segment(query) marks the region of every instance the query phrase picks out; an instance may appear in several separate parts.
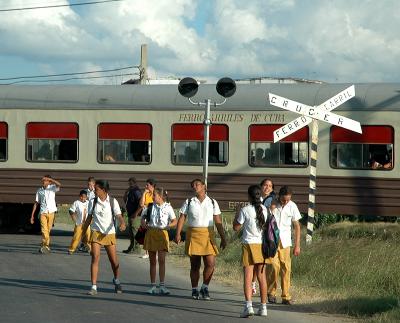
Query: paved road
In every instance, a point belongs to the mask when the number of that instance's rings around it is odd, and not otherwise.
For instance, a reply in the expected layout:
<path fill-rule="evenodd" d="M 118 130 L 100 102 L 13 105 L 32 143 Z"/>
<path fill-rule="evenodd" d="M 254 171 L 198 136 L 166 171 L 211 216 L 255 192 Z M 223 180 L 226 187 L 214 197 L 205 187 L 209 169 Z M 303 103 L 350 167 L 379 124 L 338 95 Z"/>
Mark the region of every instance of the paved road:
<path fill-rule="evenodd" d="M 212 285 L 210 291 L 213 301 L 191 300 L 190 295 L 190 286 L 186 272 L 170 264 L 167 268 L 167 286 L 173 293 L 169 296 L 152 296 L 145 293 L 148 287 L 148 260 L 141 259 L 136 255 L 126 255 L 120 252 L 127 244 L 127 240 L 118 240 L 119 257 L 121 266 L 121 277 L 124 294 L 115 294 L 112 282 L 112 272 L 105 253 L 102 252 L 98 285 L 99 293 L 95 296 L 85 295 L 90 286 L 89 266 L 91 256 L 84 254 L 67 255 L 67 247 L 71 238 L 70 234 L 58 230 L 52 241 L 52 253 L 48 255 L 37 254 L 40 235 L 0 235 L 0 323 L 11 322 L 83 322 L 87 323 L 116 322 L 224 322 L 244 321 L 238 317 L 243 305 L 243 296 L 240 290 L 234 291 L 223 286 Z M 340 318 L 296 312 L 296 306 L 288 308 L 281 305 L 268 306 L 268 318 L 252 317 L 254 321 L 315 323 L 342 322 Z"/>

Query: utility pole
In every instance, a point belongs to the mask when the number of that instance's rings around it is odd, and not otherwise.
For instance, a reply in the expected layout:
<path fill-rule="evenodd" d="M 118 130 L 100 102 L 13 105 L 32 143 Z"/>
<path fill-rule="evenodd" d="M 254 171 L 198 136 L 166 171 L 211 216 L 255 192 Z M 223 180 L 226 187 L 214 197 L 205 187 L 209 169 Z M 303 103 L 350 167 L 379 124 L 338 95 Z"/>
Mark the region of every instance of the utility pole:
<path fill-rule="evenodd" d="M 145 85 L 148 78 L 147 73 L 147 44 L 142 44 L 141 47 L 141 59 L 139 68 L 140 76 L 140 84 Z"/>

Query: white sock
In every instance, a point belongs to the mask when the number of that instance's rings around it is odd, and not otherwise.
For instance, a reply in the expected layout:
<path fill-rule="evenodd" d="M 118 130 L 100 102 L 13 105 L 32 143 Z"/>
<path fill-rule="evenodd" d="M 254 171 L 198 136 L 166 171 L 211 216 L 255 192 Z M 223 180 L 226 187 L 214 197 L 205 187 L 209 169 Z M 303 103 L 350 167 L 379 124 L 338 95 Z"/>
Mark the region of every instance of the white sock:
<path fill-rule="evenodd" d="M 201 289 L 209 288 L 208 287 L 208 285 L 207 285 L 203 283 L 201 287 Z"/>
<path fill-rule="evenodd" d="M 120 284 L 120 280 L 118 278 L 114 278 L 114 284 Z"/>
<path fill-rule="evenodd" d="M 92 285 L 91 289 L 96 290 L 97 290 L 97 285 L 95 284 L 93 285 Z"/>
<path fill-rule="evenodd" d="M 262 309 L 267 309 L 267 304 L 266 303 L 262 303 L 262 305 L 261 303 Z"/>
<path fill-rule="evenodd" d="M 165 287 L 165 283 L 163 282 L 161 282 L 159 283 L 160 287 Z"/>
<path fill-rule="evenodd" d="M 252 307 L 252 301 L 246 301 L 246 307 L 248 308 Z"/>

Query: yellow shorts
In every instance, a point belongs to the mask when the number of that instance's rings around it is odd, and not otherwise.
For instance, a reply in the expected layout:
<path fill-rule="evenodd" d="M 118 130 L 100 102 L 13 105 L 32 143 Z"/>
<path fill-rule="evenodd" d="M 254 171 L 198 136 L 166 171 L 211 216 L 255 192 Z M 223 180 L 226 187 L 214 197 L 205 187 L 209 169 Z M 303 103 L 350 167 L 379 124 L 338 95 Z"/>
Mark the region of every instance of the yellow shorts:
<path fill-rule="evenodd" d="M 148 228 L 148 229 L 145 235 L 143 249 L 149 251 L 155 252 L 156 251 L 165 251 L 169 252 L 169 238 L 168 231 L 166 230 L 155 228 Z"/>
<path fill-rule="evenodd" d="M 260 264 L 264 263 L 264 257 L 263 257 L 261 244 L 243 244 L 242 247 L 242 262 L 244 267 L 256 264 Z"/>
<path fill-rule="evenodd" d="M 185 249 L 185 253 L 189 256 L 201 256 L 212 255 L 216 256 L 219 252 L 215 242 L 215 238 L 214 231 L 213 227 L 205 227 L 200 228 L 194 227 L 188 227 L 186 234 Z"/>
<path fill-rule="evenodd" d="M 115 245 L 116 245 L 116 237 L 115 233 L 111 234 L 102 234 L 101 232 L 94 230 L 93 230 L 90 238 L 90 242 L 93 243 L 97 243 L 104 246 Z"/>

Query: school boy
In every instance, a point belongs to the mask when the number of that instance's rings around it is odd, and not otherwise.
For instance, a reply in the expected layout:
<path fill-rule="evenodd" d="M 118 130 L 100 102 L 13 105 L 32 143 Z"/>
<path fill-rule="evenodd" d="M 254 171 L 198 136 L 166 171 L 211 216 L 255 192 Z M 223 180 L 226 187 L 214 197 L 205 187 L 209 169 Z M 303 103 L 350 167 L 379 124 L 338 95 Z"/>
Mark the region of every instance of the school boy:
<path fill-rule="evenodd" d="M 283 186 L 279 192 L 279 205 L 273 211 L 280 233 L 280 240 L 278 250 L 275 257 L 271 259 L 271 263 L 267 265 L 268 303 L 276 303 L 276 293 L 279 275 L 281 276 L 282 304 L 288 305 L 292 305 L 292 300 L 289 292 L 291 280 L 291 260 L 290 249 L 292 245 L 291 235 L 292 224 L 295 230 L 293 255 L 297 257 L 300 253 L 300 225 L 298 221 L 301 217 L 301 215 L 296 204 L 292 200 L 292 190 L 287 186 Z"/>
<path fill-rule="evenodd" d="M 87 184 L 87 188 L 85 189 L 87 196 L 88 203 L 89 202 L 95 198 L 95 178 L 93 177 L 88 177 Z"/>
<path fill-rule="evenodd" d="M 222 240 L 220 246 L 223 250 L 226 246 L 226 241 L 222 224 L 221 216 L 221 212 L 217 201 L 207 196 L 205 183 L 200 179 L 194 179 L 191 183 L 195 196 L 186 200 L 180 210 L 180 216 L 178 222 L 175 240 L 178 244 L 181 240 L 181 233 L 185 220 L 188 219 L 188 227 L 186 233 L 185 252 L 190 258 L 191 267 L 190 271 L 190 275 L 192 287 L 192 299 L 199 299 L 201 297 L 205 300 L 211 300 L 208 287 L 212 277 L 215 267 L 215 258 L 218 253 L 218 249 L 216 245 L 214 233 L 214 223 Z M 198 287 L 200 276 L 201 258 L 204 264 L 203 277 L 203 283 L 199 292 Z"/>
<path fill-rule="evenodd" d="M 45 254 L 50 252 L 50 234 L 54 221 L 54 215 L 57 209 L 55 198 L 55 193 L 59 191 L 61 186 L 61 183 L 52 178 L 50 175 L 47 175 L 42 178 L 42 186 L 37 190 L 36 195 L 35 202 L 32 211 L 30 221 L 32 225 L 34 222 L 34 217 L 36 210 L 38 206 L 40 207 L 39 218 L 41 226 L 42 240 L 40 250 L 39 248 L 39 253 Z"/>
<path fill-rule="evenodd" d="M 72 255 L 75 251 L 78 245 L 81 240 L 85 248 L 89 253 L 91 249 L 89 244 L 90 234 L 90 227 L 88 226 L 85 232 L 82 232 L 82 226 L 86 219 L 88 212 L 88 205 L 89 201 L 87 199 L 87 194 L 86 190 L 81 190 L 79 194 L 79 199 L 75 201 L 69 210 L 69 213 L 72 219 L 75 223 L 74 232 L 72 240 L 69 249 L 68 253 Z"/>

